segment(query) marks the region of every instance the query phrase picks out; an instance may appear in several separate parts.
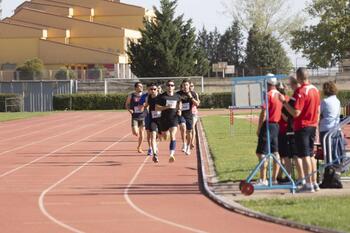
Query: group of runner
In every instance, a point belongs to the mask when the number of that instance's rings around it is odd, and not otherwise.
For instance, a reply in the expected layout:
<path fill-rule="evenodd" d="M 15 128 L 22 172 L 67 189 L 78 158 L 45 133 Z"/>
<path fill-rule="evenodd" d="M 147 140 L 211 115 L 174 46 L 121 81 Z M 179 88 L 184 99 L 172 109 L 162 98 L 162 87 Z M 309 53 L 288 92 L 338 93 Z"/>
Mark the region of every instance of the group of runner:
<path fill-rule="evenodd" d="M 286 95 L 285 86 L 281 83 L 272 75 L 267 79 L 268 93 L 268 104 L 269 122 L 268 126 L 269 128 L 271 151 L 278 160 L 281 158 L 289 174 L 291 174 L 292 168 L 292 161 L 295 160 L 298 177 L 302 186 L 299 190 L 301 192 L 314 192 L 320 190 L 317 180 L 317 172 L 316 160 L 314 157 L 314 145 L 316 137 L 316 132 L 320 119 L 320 93 L 318 89 L 310 83 L 307 69 L 303 68 L 298 68 L 296 75 L 289 76 L 289 85 L 294 93 L 291 98 Z M 259 119 L 258 131 L 257 133 L 259 138 L 256 153 L 260 161 L 263 160 L 268 153 L 266 122 L 266 109 L 264 104 Z M 281 179 L 278 163 L 274 163 L 272 178 L 273 185 L 285 181 L 289 181 L 289 179 Z M 263 185 L 268 185 L 266 173 L 267 171 L 267 159 L 261 168 L 258 184 Z M 339 118 L 339 113 L 334 114 Z"/>
<path fill-rule="evenodd" d="M 147 93 L 143 93 L 143 84 L 140 82 L 134 83 L 135 91 L 128 96 L 126 102 L 125 107 L 131 115 L 131 120 L 132 132 L 138 139 L 137 151 L 143 154 L 142 146 L 145 136 L 145 129 L 147 132 L 147 140 L 149 147 L 147 154 L 154 157 L 152 162 L 159 163 L 159 155 L 158 142 L 163 141 L 170 140 L 169 147 L 169 163 L 175 162 L 176 138 L 178 127 L 180 128 L 183 145 L 182 150 L 187 156 L 191 155 L 191 152 L 194 147 L 195 133 L 194 128 L 197 122 L 198 107 L 200 103 L 198 94 L 194 90 L 194 83 L 188 79 L 184 79 L 180 86 L 180 90 L 176 92 L 176 86 L 174 80 L 168 80 L 166 83 L 166 91 L 162 93 L 161 85 L 153 83 L 147 85 Z"/>

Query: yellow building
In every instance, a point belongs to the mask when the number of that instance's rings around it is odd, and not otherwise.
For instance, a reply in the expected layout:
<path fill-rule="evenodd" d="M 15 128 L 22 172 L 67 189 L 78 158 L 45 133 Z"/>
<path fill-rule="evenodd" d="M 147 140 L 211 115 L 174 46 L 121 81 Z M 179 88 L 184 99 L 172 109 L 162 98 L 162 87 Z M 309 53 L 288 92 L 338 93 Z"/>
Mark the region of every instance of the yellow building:
<path fill-rule="evenodd" d="M 13 64 L 20 65 L 25 61 L 32 58 L 37 57 L 43 60 L 44 64 L 47 69 L 57 69 L 64 66 L 79 70 L 85 70 L 93 67 L 97 65 L 116 70 L 115 71 L 118 77 L 122 70 L 124 76 L 129 67 L 128 65 L 127 46 L 129 40 L 134 40 L 139 39 L 141 35 L 138 29 L 142 28 L 144 19 L 153 17 L 153 13 L 141 7 L 125 4 L 118 1 L 96 0 L 31 0 L 23 3 L 16 9 L 14 15 L 0 22 L 0 70 L 2 64 Z"/>

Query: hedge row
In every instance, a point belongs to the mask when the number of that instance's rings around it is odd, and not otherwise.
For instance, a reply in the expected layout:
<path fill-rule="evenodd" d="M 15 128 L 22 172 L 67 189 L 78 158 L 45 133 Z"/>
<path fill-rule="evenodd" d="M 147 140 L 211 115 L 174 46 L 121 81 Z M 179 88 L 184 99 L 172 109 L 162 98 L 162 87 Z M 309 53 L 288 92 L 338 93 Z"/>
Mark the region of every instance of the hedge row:
<path fill-rule="evenodd" d="M 54 110 L 63 110 L 67 109 L 78 110 L 103 110 L 124 109 L 124 106 L 127 95 L 125 94 L 111 94 L 107 95 L 99 94 L 75 94 L 71 95 L 60 95 L 54 96 L 53 102 Z M 201 104 L 200 108 L 226 108 L 232 104 L 231 93 L 225 93 L 200 94 Z M 344 106 L 350 103 L 350 91 L 339 91 L 338 97 L 341 102 L 342 106 Z"/>
<path fill-rule="evenodd" d="M 111 94 L 107 95 L 101 94 L 75 94 L 71 95 L 60 95 L 54 96 L 53 101 L 53 106 L 54 110 L 64 110 L 68 109 L 75 110 L 107 110 L 120 109 L 124 109 L 125 102 L 127 95 L 125 94 Z"/>
<path fill-rule="evenodd" d="M 5 99 L 10 98 L 14 98 L 19 97 L 18 95 L 14 94 L 0 94 L 0 112 L 4 112 L 6 111 L 5 108 Z M 13 104 L 12 102 L 11 104 Z M 8 110 L 10 110 L 9 108 Z"/>
<path fill-rule="evenodd" d="M 124 105 L 126 100 L 127 94 L 109 94 L 105 96 L 104 94 L 74 94 L 72 95 L 58 95 L 54 96 L 53 101 L 53 106 L 54 110 L 64 110 L 68 109 L 75 110 L 105 110 L 120 109 L 124 109 Z M 213 94 L 206 94 L 200 95 L 201 103 L 201 108 L 226 108 L 231 105 L 231 93 L 217 93 Z"/>

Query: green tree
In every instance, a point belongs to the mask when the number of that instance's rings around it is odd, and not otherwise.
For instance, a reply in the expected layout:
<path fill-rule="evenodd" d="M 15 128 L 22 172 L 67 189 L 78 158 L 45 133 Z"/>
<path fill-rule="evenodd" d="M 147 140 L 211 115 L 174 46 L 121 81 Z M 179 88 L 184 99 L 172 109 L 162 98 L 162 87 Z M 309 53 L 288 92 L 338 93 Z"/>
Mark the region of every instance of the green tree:
<path fill-rule="evenodd" d="M 266 34 L 259 32 L 257 28 L 253 26 L 249 33 L 246 51 L 245 65 L 248 70 L 249 75 L 264 75 L 269 72 L 276 73 L 282 73 L 289 72 L 292 67 L 291 63 L 281 43 L 275 38 L 270 34 Z"/>
<path fill-rule="evenodd" d="M 56 72 L 55 77 L 55 79 L 58 80 L 67 80 L 76 79 L 76 76 L 73 70 L 69 69 L 65 68 L 67 67 L 62 67 Z"/>
<path fill-rule="evenodd" d="M 292 32 L 293 37 L 292 44 L 292 48 L 304 54 L 304 56 L 310 60 L 310 66 L 315 67 L 326 67 L 333 66 L 345 58 L 350 51 L 350 42 L 349 38 L 350 32 L 350 0 L 344 0 L 330 1 L 324 0 L 313 0 L 308 8 L 308 12 L 311 17 L 319 19 L 318 25 L 306 26 L 300 30 Z"/>
<path fill-rule="evenodd" d="M 43 74 L 42 74 L 44 66 L 42 60 L 41 60 L 38 58 L 34 58 L 24 62 L 24 64 L 20 66 L 16 69 L 18 76 L 17 78 L 20 80 L 30 80 L 41 79 Z"/>
<path fill-rule="evenodd" d="M 203 53 L 197 50 L 195 44 L 196 36 L 194 27 L 192 25 L 192 20 L 185 21 L 183 14 L 175 18 L 175 13 L 177 5 L 177 0 L 160 0 L 160 10 L 154 8 L 156 17 L 151 21 L 144 20 L 144 29 L 141 30 L 142 38 L 137 41 L 130 41 L 128 53 L 131 61 L 131 68 L 134 74 L 140 77 L 155 77 L 178 76 L 186 76 L 195 75 L 202 72 L 201 67 L 205 67 L 204 60 L 199 56 Z"/>
<path fill-rule="evenodd" d="M 236 67 L 236 68 L 240 67 L 243 59 L 243 50 L 244 52 L 243 43 L 243 35 L 240 28 L 239 23 L 236 21 L 229 27 L 221 37 L 218 46 L 218 52 L 219 60 L 221 61 L 228 62 L 228 64 L 237 66 Z"/>
<path fill-rule="evenodd" d="M 277 39 L 285 41 L 289 41 L 291 31 L 299 29 L 305 21 L 305 17 L 299 12 L 294 14 L 291 13 L 289 3 L 294 3 L 289 0 L 243 0 L 245 1 L 237 0 L 223 0 L 223 4 L 226 12 L 234 19 L 232 20 L 239 22 L 242 27 L 247 33 L 254 26 L 261 32 L 265 34 L 273 34 Z"/>

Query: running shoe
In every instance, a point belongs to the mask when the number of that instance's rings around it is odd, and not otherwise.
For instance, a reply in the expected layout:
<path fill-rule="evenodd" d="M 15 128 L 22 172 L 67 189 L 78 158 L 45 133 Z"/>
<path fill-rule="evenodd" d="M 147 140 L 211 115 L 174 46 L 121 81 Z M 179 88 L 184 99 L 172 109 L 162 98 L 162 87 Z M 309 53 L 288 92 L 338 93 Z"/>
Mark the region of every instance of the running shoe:
<path fill-rule="evenodd" d="M 186 144 L 183 144 L 182 148 L 182 152 L 186 152 L 188 148 Z"/>
<path fill-rule="evenodd" d="M 302 188 L 301 188 L 298 190 L 296 191 L 299 193 L 315 193 L 315 190 L 313 186 L 303 185 Z"/>
<path fill-rule="evenodd" d="M 316 191 L 320 191 L 321 190 L 318 184 L 317 183 L 313 185 L 314 190 Z"/>
<path fill-rule="evenodd" d="M 154 163 L 159 163 L 159 160 L 157 155 L 154 155 L 152 159 Z"/>
<path fill-rule="evenodd" d="M 148 151 L 147 155 L 150 156 L 152 156 L 153 153 L 151 148 L 149 148 Z"/>
<path fill-rule="evenodd" d="M 187 147 L 187 149 L 185 153 L 186 157 L 187 156 L 191 155 L 191 148 L 189 147 Z"/>
<path fill-rule="evenodd" d="M 257 183 L 255 184 L 257 185 L 264 186 L 268 186 L 268 181 L 266 180 L 259 179 Z"/>
<path fill-rule="evenodd" d="M 172 155 L 170 155 L 169 159 L 169 163 L 174 163 L 175 161 L 175 157 Z"/>

